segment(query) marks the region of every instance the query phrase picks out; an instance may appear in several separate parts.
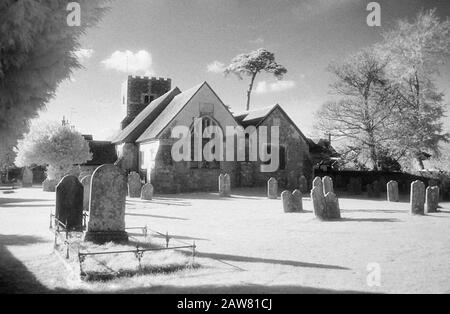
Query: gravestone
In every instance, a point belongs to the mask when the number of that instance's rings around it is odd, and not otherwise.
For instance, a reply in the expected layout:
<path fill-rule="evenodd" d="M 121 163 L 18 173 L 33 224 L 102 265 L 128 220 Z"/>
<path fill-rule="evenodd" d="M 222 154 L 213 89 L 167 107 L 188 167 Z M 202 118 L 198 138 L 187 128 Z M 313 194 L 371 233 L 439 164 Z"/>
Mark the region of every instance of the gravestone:
<path fill-rule="evenodd" d="M 224 197 L 225 195 L 225 181 L 224 174 L 221 173 L 219 176 L 218 180 L 219 192 L 219 196 Z"/>
<path fill-rule="evenodd" d="M 341 218 L 340 211 L 339 202 L 337 196 L 332 192 L 330 192 L 325 195 L 326 211 L 326 219 L 339 219 Z"/>
<path fill-rule="evenodd" d="M 44 180 L 42 184 L 44 193 L 45 192 L 55 192 L 56 190 L 56 181 L 51 179 L 48 179 L 48 178 Z"/>
<path fill-rule="evenodd" d="M 410 207 L 411 205 L 410 212 L 411 214 L 416 215 L 422 215 L 424 214 L 425 192 L 425 186 L 423 182 L 418 180 L 417 180 L 411 183 L 411 184 Z"/>
<path fill-rule="evenodd" d="M 84 211 L 88 211 L 89 209 L 90 189 L 91 179 L 91 175 L 86 175 L 88 176 L 84 176 L 81 180 L 81 184 L 83 185 L 83 209 Z"/>
<path fill-rule="evenodd" d="M 330 192 L 334 192 L 333 185 L 333 181 L 331 177 L 327 176 L 325 176 L 322 180 L 323 184 L 324 194 L 325 195 Z"/>
<path fill-rule="evenodd" d="M 319 177 L 315 177 L 315 179 L 313 181 L 313 188 L 315 187 L 319 187 L 322 192 L 323 195 L 323 183 L 321 178 Z"/>
<path fill-rule="evenodd" d="M 323 194 L 323 188 L 320 186 L 314 186 L 312 190 L 311 191 L 311 198 L 313 205 L 313 210 L 314 214 L 318 219 L 325 220 L 326 218 L 326 205 L 325 198 Z"/>
<path fill-rule="evenodd" d="M 147 183 L 142 187 L 141 194 L 141 199 L 144 200 L 152 200 L 153 196 L 154 189 L 152 184 L 151 183 Z"/>
<path fill-rule="evenodd" d="M 272 177 L 268 180 L 267 186 L 268 196 L 269 199 L 277 199 L 278 191 L 278 183 L 276 179 Z"/>
<path fill-rule="evenodd" d="M 294 190 L 292 194 L 292 198 L 295 209 L 296 212 L 300 212 L 303 211 L 302 194 L 300 190 L 296 189 L 297 190 Z"/>
<path fill-rule="evenodd" d="M 22 187 L 32 187 L 33 181 L 33 173 L 31 169 L 27 167 L 24 167 L 22 175 Z"/>
<path fill-rule="evenodd" d="M 398 184 L 396 181 L 392 180 L 387 183 L 387 198 L 388 202 L 399 202 L 399 195 Z"/>
<path fill-rule="evenodd" d="M 88 229 L 85 237 L 85 241 L 91 241 L 95 243 L 118 242 L 124 242 L 128 241 L 128 235 L 125 231 L 125 211 L 127 184 L 127 177 L 124 171 L 117 166 L 107 164 L 97 168 L 92 175 L 91 182 L 91 187 Z"/>
<path fill-rule="evenodd" d="M 286 190 L 281 193 L 281 198 L 283 206 L 283 209 L 285 213 L 291 213 L 296 211 L 296 206 L 295 208 L 293 197 L 290 191 L 289 191 Z"/>
<path fill-rule="evenodd" d="M 75 176 L 68 175 L 63 178 L 56 187 L 56 203 L 55 218 L 59 220 L 61 223 L 65 224 L 68 231 L 79 231 L 83 230 L 83 186 Z"/>
<path fill-rule="evenodd" d="M 303 175 L 301 175 L 299 179 L 299 189 L 301 193 L 307 193 L 308 191 L 308 183 L 306 177 Z"/>
<path fill-rule="evenodd" d="M 130 198 L 139 198 L 141 195 L 141 186 L 142 186 L 139 174 L 135 172 L 131 172 L 128 176 L 128 194 Z"/>
<path fill-rule="evenodd" d="M 436 186 L 428 186 L 426 190 L 425 213 L 433 213 L 437 212 L 439 201 L 439 188 Z"/>
<path fill-rule="evenodd" d="M 224 176 L 224 196 L 229 197 L 231 196 L 231 179 L 229 174 L 227 172 Z"/>

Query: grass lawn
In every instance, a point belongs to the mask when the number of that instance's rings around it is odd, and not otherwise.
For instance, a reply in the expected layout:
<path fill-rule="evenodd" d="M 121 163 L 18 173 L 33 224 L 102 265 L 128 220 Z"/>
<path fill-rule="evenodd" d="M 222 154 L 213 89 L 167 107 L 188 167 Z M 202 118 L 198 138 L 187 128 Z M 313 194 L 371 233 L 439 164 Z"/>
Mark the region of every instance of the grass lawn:
<path fill-rule="evenodd" d="M 20 189 L 6 195 L 0 190 L 0 292 L 67 292 L 194 293 L 198 292 L 247 293 L 358 292 L 450 293 L 450 203 L 442 203 L 441 212 L 420 217 L 408 215 L 408 200 L 398 203 L 389 203 L 382 200 L 341 197 L 342 221 L 321 222 L 314 219 L 309 197 L 303 198 L 305 213 L 283 214 L 280 200 L 268 200 L 263 189 L 236 189 L 231 198 L 221 198 L 215 193 L 202 193 L 175 195 L 158 195 L 152 202 L 138 199 L 127 199 L 126 219 L 127 227 L 145 226 L 171 236 L 171 245 L 178 241 L 189 244 L 196 243 L 198 252 L 196 260 L 202 267 L 195 269 L 183 269 L 178 271 L 122 278 L 106 282 L 84 282 L 69 274 L 64 264 L 53 252 L 53 236 L 48 230 L 50 210 L 54 208 L 54 194 L 44 192 L 36 188 Z M 368 263 L 378 263 L 381 271 L 381 287 L 367 286 Z M 151 241 L 164 243 L 164 235 L 152 234 Z"/>

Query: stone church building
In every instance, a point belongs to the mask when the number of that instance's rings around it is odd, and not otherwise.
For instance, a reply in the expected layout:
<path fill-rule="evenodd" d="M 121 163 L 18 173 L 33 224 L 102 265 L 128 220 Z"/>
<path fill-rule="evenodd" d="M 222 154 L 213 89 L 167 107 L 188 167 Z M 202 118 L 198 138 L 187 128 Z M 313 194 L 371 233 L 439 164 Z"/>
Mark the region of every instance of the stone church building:
<path fill-rule="evenodd" d="M 165 193 L 217 190 L 219 173 L 230 173 L 232 186 L 265 186 L 270 177 L 278 178 L 281 188 L 297 188 L 299 176 L 304 175 L 311 184 L 313 172 L 312 158 L 310 154 L 308 140 L 280 105 L 236 114 L 232 113 L 206 81 L 190 89 L 183 91 L 176 87 L 172 88 L 170 79 L 129 76 L 122 88 L 122 103 L 126 110 L 126 116 L 121 124 L 121 130 L 112 142 L 116 146 L 118 157 L 117 164 L 127 171 L 136 171 L 141 174 L 142 179 L 152 183 L 156 192 Z M 255 126 L 257 130 L 262 126 L 279 126 L 279 168 L 274 172 L 261 172 L 261 161 L 178 161 L 174 161 L 171 154 L 172 146 L 179 138 L 171 138 L 172 129 L 179 125 L 191 127 L 195 118 L 201 119 L 203 127 L 213 125 L 221 128 L 224 134 L 226 126 Z"/>

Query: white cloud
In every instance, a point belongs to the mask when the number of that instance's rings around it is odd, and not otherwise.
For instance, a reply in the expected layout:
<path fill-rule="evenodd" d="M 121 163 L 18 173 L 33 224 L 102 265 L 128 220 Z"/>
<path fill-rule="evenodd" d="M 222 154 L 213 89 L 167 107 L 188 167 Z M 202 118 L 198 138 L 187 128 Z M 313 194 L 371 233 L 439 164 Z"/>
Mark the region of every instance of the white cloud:
<path fill-rule="evenodd" d="M 86 60 L 91 58 L 93 56 L 94 52 L 94 50 L 92 49 L 88 49 L 82 48 L 74 52 L 75 57 L 78 58 L 79 61 L 82 62 Z"/>
<path fill-rule="evenodd" d="M 217 73 L 223 73 L 226 68 L 225 64 L 224 64 L 221 62 L 216 60 L 211 63 L 207 65 L 207 70 L 208 72 Z"/>
<path fill-rule="evenodd" d="M 262 38 L 256 38 L 258 39 L 250 40 L 251 45 L 252 44 L 262 44 L 264 43 L 264 39 Z"/>
<path fill-rule="evenodd" d="M 293 81 L 284 80 L 280 80 L 272 83 L 269 83 L 265 81 L 259 81 L 257 85 L 255 91 L 256 93 L 261 94 L 275 92 L 279 92 L 287 90 L 293 88 L 297 84 Z"/>
<path fill-rule="evenodd" d="M 131 51 L 127 50 L 128 51 L 117 51 L 113 52 L 111 56 L 107 59 L 100 62 L 108 69 L 112 69 L 120 72 L 141 74 L 142 73 L 145 75 L 152 75 L 154 71 L 152 67 L 153 63 L 151 54 L 145 50 L 141 50 L 135 53 Z"/>

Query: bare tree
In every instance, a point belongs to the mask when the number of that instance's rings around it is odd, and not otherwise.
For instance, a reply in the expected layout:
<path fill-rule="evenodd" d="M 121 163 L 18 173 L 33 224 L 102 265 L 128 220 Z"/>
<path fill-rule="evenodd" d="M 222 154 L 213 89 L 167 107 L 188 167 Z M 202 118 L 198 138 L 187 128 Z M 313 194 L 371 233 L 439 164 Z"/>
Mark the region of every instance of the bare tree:
<path fill-rule="evenodd" d="M 385 77 L 385 70 L 387 63 L 374 50 L 365 50 L 352 56 L 341 65 L 333 64 L 329 67 L 329 71 L 335 75 L 336 80 L 331 86 L 332 92 L 339 96 L 339 100 L 326 102 L 317 113 L 318 127 L 338 139 L 345 139 L 347 148 L 358 147 L 358 153 L 371 161 L 373 169 L 376 169 L 379 157 L 379 150 L 389 138 L 390 134 L 384 132 L 389 125 L 393 123 L 392 118 L 392 113 L 398 104 L 396 93 Z"/>
<path fill-rule="evenodd" d="M 287 72 L 287 69 L 281 65 L 275 62 L 274 53 L 268 51 L 265 49 L 261 48 L 257 50 L 249 53 L 241 54 L 232 59 L 231 63 L 225 70 L 225 74 L 227 75 L 231 73 L 235 74 L 241 81 L 245 75 L 250 77 L 250 84 L 247 93 L 247 97 L 246 110 L 248 111 L 250 107 L 250 99 L 256 76 L 261 72 L 264 71 L 268 73 L 272 73 L 277 79 L 281 79 Z"/>

